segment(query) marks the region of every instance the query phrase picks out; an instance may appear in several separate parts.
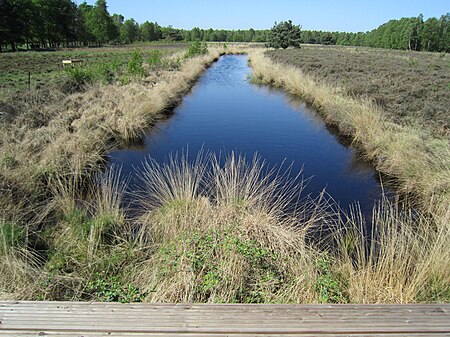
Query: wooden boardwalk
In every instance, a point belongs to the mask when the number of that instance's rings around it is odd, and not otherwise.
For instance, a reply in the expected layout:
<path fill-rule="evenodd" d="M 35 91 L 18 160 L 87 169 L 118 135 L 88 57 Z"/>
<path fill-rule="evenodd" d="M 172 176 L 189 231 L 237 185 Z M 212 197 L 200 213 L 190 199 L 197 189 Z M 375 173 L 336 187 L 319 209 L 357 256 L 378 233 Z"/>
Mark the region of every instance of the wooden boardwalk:
<path fill-rule="evenodd" d="M 225 336 L 241 337 L 248 336 L 369 336 L 450 336 L 450 305 L 248 305 L 218 304 L 211 305 L 189 304 L 130 304 L 108 303 L 56 302 L 0 302 L 0 336 L 79 336 L 156 336 L 160 337 L 175 336 L 191 337 L 196 336 L 220 337 Z"/>

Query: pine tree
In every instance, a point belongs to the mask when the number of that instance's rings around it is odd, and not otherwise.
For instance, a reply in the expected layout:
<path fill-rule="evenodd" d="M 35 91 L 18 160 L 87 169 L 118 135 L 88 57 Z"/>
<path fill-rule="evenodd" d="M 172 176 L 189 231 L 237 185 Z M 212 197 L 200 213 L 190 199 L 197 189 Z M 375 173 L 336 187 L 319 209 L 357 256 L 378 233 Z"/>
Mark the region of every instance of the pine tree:
<path fill-rule="evenodd" d="M 269 46 L 277 49 L 281 48 L 285 49 L 291 46 L 296 48 L 300 48 L 301 36 L 301 25 L 294 25 L 291 20 L 287 21 L 283 21 L 277 24 L 276 21 L 271 31 L 269 37 Z"/>

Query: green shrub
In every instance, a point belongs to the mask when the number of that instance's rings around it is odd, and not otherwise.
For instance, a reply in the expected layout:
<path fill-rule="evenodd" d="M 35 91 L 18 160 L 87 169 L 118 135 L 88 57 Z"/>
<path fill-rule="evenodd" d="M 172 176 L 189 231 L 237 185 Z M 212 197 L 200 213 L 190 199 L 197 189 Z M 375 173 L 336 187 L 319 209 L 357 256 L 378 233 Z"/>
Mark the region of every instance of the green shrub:
<path fill-rule="evenodd" d="M 139 50 L 135 50 L 132 54 L 130 59 L 127 65 L 128 74 L 139 77 L 143 77 L 144 75 L 143 62 L 143 58 L 142 54 Z"/>
<path fill-rule="evenodd" d="M 87 68 L 77 67 L 72 67 L 70 68 L 66 68 L 66 72 L 70 79 L 76 82 L 76 83 L 85 84 L 91 83 L 93 79 L 93 75 L 91 69 Z"/>
<path fill-rule="evenodd" d="M 163 62 L 162 61 L 162 53 L 158 50 L 153 50 L 151 51 L 150 52 L 147 61 L 148 64 L 150 68 L 156 68 L 161 66 Z"/>
<path fill-rule="evenodd" d="M 91 71 L 93 75 L 93 81 L 95 82 L 99 82 L 105 84 L 109 84 L 113 83 L 117 70 L 117 66 L 113 63 L 101 63 L 103 64 L 98 64 L 91 68 Z"/>
<path fill-rule="evenodd" d="M 329 255 L 325 253 L 317 260 L 316 265 L 319 274 L 313 289 L 318 292 L 319 298 L 319 303 L 347 303 L 348 299 L 342 290 L 341 282 L 339 278 L 336 274 L 332 272 L 330 263 L 331 263 Z"/>
<path fill-rule="evenodd" d="M 194 57 L 198 55 L 203 55 L 208 54 L 208 50 L 207 45 L 206 43 L 202 43 L 199 41 L 194 41 L 189 47 L 186 53 L 186 57 Z"/>
<path fill-rule="evenodd" d="M 124 303 L 137 302 L 142 302 L 145 295 L 141 293 L 138 288 L 131 284 L 125 284 L 119 277 L 108 275 L 102 272 L 103 273 L 95 273 L 93 279 L 88 284 L 86 289 L 94 298 L 96 300 L 103 302 L 120 302 Z"/>

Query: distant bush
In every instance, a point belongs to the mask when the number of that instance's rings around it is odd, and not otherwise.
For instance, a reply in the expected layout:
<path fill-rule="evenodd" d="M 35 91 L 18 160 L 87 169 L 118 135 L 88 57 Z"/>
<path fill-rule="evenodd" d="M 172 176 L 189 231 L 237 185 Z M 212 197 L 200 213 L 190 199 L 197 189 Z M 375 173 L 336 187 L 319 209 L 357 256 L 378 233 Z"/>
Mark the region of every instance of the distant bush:
<path fill-rule="evenodd" d="M 135 76 L 141 77 L 144 76 L 143 62 L 143 58 L 142 54 L 139 50 L 135 50 L 132 54 L 130 60 L 127 65 L 127 69 L 129 74 Z"/>
<path fill-rule="evenodd" d="M 147 61 L 148 64 L 150 68 L 156 68 L 161 66 L 163 62 L 162 59 L 162 53 L 158 50 L 152 50 L 149 54 Z"/>
<path fill-rule="evenodd" d="M 67 68 L 66 71 L 67 74 L 70 79 L 79 84 L 87 84 L 92 82 L 93 78 L 93 76 L 91 70 L 87 68 L 73 67 L 71 68 Z"/>
<path fill-rule="evenodd" d="M 68 79 L 62 88 L 64 92 L 71 93 L 81 91 L 83 91 L 87 85 L 95 83 L 110 84 L 114 82 L 121 70 L 123 63 L 116 61 L 101 63 L 83 67 L 76 67 L 66 68 L 66 72 Z"/>
<path fill-rule="evenodd" d="M 208 50 L 207 45 L 206 43 L 202 43 L 199 41 L 194 41 L 189 47 L 186 53 L 186 57 L 193 57 L 199 55 L 203 55 L 208 54 Z"/>
<path fill-rule="evenodd" d="M 116 76 L 120 69 L 120 64 L 116 62 L 111 62 L 107 63 L 103 63 L 96 65 L 91 68 L 92 77 L 94 82 L 99 82 L 105 84 L 109 84 L 113 83 Z"/>
<path fill-rule="evenodd" d="M 82 91 L 86 88 L 86 86 L 93 83 L 94 79 L 93 71 L 89 68 L 74 67 L 70 68 L 66 68 L 66 72 L 68 79 L 62 87 L 63 92 L 72 93 Z"/>

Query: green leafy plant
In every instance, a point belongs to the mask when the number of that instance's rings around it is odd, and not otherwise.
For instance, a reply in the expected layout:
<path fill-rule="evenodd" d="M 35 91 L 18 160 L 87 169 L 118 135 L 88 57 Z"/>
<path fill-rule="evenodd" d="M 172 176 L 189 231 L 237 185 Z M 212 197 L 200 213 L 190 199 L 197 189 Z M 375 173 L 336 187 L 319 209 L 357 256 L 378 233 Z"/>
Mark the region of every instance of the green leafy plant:
<path fill-rule="evenodd" d="M 97 300 L 104 302 L 120 302 L 124 303 L 137 302 L 141 302 L 146 294 L 142 294 L 137 287 L 131 284 L 124 284 L 122 280 L 116 276 L 111 276 L 104 273 L 95 273 L 92 280 L 88 283 L 86 290 Z"/>
<path fill-rule="evenodd" d="M 162 61 L 162 53 L 158 50 L 151 50 L 147 59 L 147 62 L 150 68 L 154 68 L 153 69 L 161 66 L 163 62 Z"/>
<path fill-rule="evenodd" d="M 139 50 L 135 50 L 132 54 L 130 59 L 127 65 L 127 70 L 129 74 L 135 76 L 139 77 L 143 77 L 144 75 L 143 62 L 143 58 L 142 54 Z"/>
<path fill-rule="evenodd" d="M 66 73 L 71 81 L 72 81 L 71 85 L 76 89 L 78 90 L 87 85 L 92 83 L 94 77 L 91 69 L 87 68 L 77 67 L 73 67 L 69 68 L 66 68 Z"/>
<path fill-rule="evenodd" d="M 195 57 L 195 56 L 208 54 L 208 48 L 206 43 L 203 43 L 199 41 L 194 41 L 189 47 L 187 51 L 185 56 L 189 58 L 191 57 Z"/>
<path fill-rule="evenodd" d="M 273 294 L 284 282 L 283 272 L 277 268 L 276 263 L 277 258 L 271 250 L 260 246 L 257 242 L 242 235 L 232 226 L 227 228 L 217 229 L 210 229 L 206 231 L 197 230 L 187 234 L 183 234 L 177 239 L 161 247 L 159 253 L 161 260 L 160 279 L 165 279 L 177 276 L 178 270 L 188 268 L 195 275 L 194 298 L 199 301 L 208 301 L 211 297 L 216 301 L 221 301 L 222 296 L 230 296 L 229 287 L 233 288 L 234 295 L 227 300 L 232 302 L 259 303 L 268 302 Z M 231 275 L 227 266 L 227 261 L 237 258 L 245 266 L 244 274 Z M 242 287 L 234 287 L 231 283 L 237 278 L 247 280 Z"/>
<path fill-rule="evenodd" d="M 313 289 L 318 292 L 319 298 L 319 303 L 347 303 L 348 299 L 344 293 L 341 288 L 341 283 L 337 275 L 332 272 L 331 267 L 331 261 L 329 255 L 325 253 L 316 261 L 316 266 L 319 274 Z"/>

